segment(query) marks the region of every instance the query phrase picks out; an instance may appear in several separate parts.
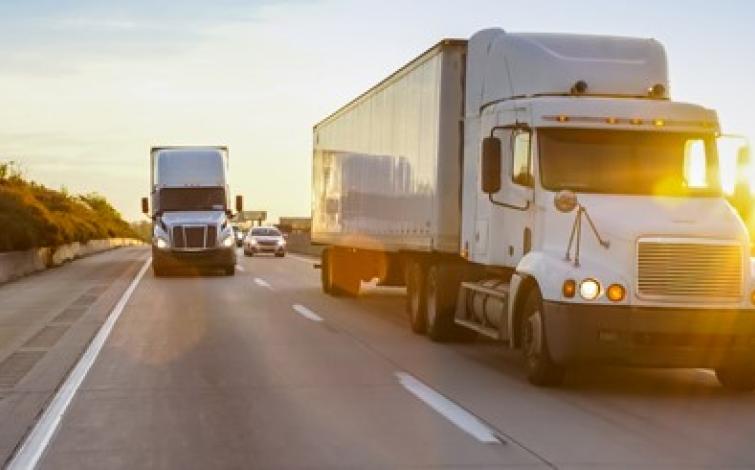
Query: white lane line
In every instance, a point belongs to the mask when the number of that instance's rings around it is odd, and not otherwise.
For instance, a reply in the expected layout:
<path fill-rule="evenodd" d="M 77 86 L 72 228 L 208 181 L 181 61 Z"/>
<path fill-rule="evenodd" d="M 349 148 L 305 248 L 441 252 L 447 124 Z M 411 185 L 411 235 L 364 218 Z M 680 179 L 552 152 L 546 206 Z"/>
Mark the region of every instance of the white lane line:
<path fill-rule="evenodd" d="M 268 282 L 263 279 L 256 277 L 254 279 L 255 284 L 257 284 L 259 286 L 267 288 L 271 290 L 273 290 L 273 288 Z"/>
<path fill-rule="evenodd" d="M 246 271 L 244 270 L 246 269 L 242 266 L 238 264 L 236 265 L 236 269 L 242 272 Z"/>
<path fill-rule="evenodd" d="M 312 321 L 318 322 L 322 322 L 324 319 L 311 310 L 304 306 L 299 304 L 292 305 L 292 307 L 297 313 L 306 318 Z"/>
<path fill-rule="evenodd" d="M 469 434 L 482 443 L 497 444 L 501 443 L 495 432 L 473 415 L 455 403 L 426 385 L 408 373 L 400 372 L 395 372 L 399 382 L 404 388 L 462 430 Z"/>
<path fill-rule="evenodd" d="M 291 254 L 292 253 L 287 253 L 287 256 L 290 258 L 298 261 L 307 263 L 312 265 L 317 264 L 319 263 L 319 259 L 313 258 L 308 258 L 295 255 Z"/>
<path fill-rule="evenodd" d="M 10 470 L 30 470 L 36 467 L 59 426 L 63 416 L 98 355 L 131 296 L 149 267 L 153 259 L 149 258 L 145 262 L 141 269 L 116 304 L 101 327 L 44 412 L 6 468 Z"/>

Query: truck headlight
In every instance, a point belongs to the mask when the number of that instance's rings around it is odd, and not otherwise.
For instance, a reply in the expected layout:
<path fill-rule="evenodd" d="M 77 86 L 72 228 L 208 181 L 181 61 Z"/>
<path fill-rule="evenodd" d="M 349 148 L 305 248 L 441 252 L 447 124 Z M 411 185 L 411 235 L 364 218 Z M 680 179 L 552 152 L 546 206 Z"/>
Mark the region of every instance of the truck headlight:
<path fill-rule="evenodd" d="M 235 242 L 233 234 L 228 234 L 222 241 L 222 246 L 228 248 L 233 247 Z"/>
<path fill-rule="evenodd" d="M 583 299 L 588 300 L 594 300 L 598 298 L 601 292 L 601 288 L 600 284 L 597 280 L 593 279 L 585 279 L 580 283 L 579 290 L 580 295 Z"/>
<path fill-rule="evenodd" d="M 166 240 L 158 236 L 156 244 L 157 248 L 163 250 L 168 249 L 170 245 L 169 244 Z"/>

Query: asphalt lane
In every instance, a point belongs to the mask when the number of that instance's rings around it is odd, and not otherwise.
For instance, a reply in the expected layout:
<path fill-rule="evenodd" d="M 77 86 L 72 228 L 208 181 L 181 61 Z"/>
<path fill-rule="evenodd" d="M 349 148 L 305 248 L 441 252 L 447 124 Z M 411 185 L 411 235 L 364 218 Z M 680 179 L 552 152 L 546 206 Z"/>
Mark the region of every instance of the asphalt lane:
<path fill-rule="evenodd" d="M 562 389 L 537 389 L 526 384 L 517 355 L 494 343 L 435 344 L 410 332 L 403 310 L 403 290 L 368 287 L 359 299 L 337 299 L 320 294 L 317 273 L 306 258 L 240 258 L 241 269 L 235 277 L 183 277 L 156 279 L 149 273 L 139 285 L 63 419 L 61 426 L 42 459 L 42 468 L 506 468 L 647 468 L 750 468 L 755 466 L 755 451 L 750 443 L 755 429 L 755 395 L 728 393 L 705 371 L 664 371 L 601 369 L 575 371 Z M 457 421 L 442 414 L 453 406 L 496 434 L 500 441 L 483 443 Z M 408 376 L 451 404 L 436 406 L 411 392 L 401 378 Z"/>

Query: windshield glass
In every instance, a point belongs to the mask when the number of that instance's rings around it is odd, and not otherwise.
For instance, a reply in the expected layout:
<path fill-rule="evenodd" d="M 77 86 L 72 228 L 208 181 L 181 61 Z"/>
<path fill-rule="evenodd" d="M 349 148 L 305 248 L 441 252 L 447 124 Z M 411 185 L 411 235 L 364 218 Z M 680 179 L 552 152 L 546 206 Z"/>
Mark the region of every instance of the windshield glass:
<path fill-rule="evenodd" d="M 717 156 L 713 136 L 680 133 L 645 131 L 626 131 L 583 129 L 540 129 L 538 142 L 542 187 L 554 191 L 567 189 L 579 192 L 671 196 L 715 196 L 720 194 L 720 186 L 718 182 Z"/>
<path fill-rule="evenodd" d="M 280 232 L 276 229 L 272 228 L 256 228 L 252 230 L 252 235 L 255 236 L 281 236 Z"/>
<path fill-rule="evenodd" d="M 166 188 L 159 191 L 159 211 L 171 211 L 214 210 L 222 211 L 226 210 L 225 197 L 225 190 L 222 188 Z"/>

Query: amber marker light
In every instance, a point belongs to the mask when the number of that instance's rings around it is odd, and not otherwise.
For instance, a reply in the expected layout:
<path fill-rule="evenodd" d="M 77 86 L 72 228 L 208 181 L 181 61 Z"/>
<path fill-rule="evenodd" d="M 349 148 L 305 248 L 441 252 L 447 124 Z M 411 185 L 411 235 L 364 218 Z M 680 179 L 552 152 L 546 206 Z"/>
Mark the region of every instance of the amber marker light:
<path fill-rule="evenodd" d="M 608 124 L 616 124 L 618 122 L 617 118 L 613 117 L 609 117 L 605 119 Z"/>
<path fill-rule="evenodd" d="M 617 302 L 623 301 L 626 295 L 626 290 L 622 285 L 618 284 L 613 284 L 608 287 L 606 294 L 607 298 L 612 301 Z"/>
<path fill-rule="evenodd" d="M 634 125 L 639 125 L 643 124 L 643 120 L 638 118 L 634 118 L 630 120 L 630 123 Z"/>
<path fill-rule="evenodd" d="M 560 115 L 556 118 L 558 122 L 564 123 L 569 121 L 569 117 L 564 115 Z"/>
<path fill-rule="evenodd" d="M 751 292 L 750 296 L 750 300 L 752 305 L 755 305 L 755 290 Z"/>
<path fill-rule="evenodd" d="M 574 298 L 576 291 L 576 281 L 572 279 L 568 279 L 564 281 L 562 288 L 562 295 L 566 298 Z"/>
<path fill-rule="evenodd" d="M 653 120 L 653 125 L 657 127 L 662 127 L 665 125 L 665 121 L 662 119 L 657 119 Z"/>

